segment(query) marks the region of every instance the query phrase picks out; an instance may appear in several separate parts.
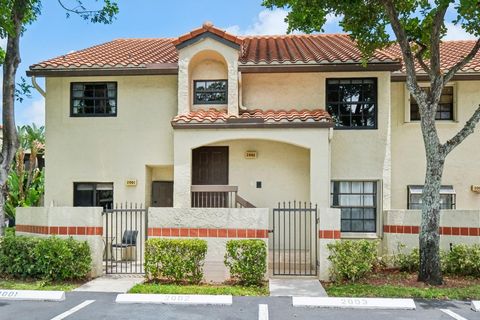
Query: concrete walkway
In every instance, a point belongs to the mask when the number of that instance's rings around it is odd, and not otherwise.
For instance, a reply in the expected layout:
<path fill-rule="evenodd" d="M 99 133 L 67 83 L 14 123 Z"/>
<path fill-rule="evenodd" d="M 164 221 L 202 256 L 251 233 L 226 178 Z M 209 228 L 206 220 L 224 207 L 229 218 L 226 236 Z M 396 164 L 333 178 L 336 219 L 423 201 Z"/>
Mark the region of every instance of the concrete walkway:
<path fill-rule="evenodd" d="M 269 279 L 270 296 L 288 296 L 321 297 L 327 297 L 327 294 L 318 279 L 292 278 L 276 278 L 274 279 Z"/>
<path fill-rule="evenodd" d="M 104 292 L 125 293 L 129 290 L 135 285 L 144 281 L 143 277 L 136 275 L 105 275 L 101 277 L 96 278 L 73 290 L 73 291 L 94 292 Z"/>

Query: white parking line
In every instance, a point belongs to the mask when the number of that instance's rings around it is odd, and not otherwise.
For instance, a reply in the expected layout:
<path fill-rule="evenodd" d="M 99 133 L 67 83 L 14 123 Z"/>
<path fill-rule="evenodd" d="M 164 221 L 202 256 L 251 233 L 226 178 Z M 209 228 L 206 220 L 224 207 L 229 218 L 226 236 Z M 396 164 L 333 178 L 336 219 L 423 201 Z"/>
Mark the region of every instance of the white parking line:
<path fill-rule="evenodd" d="M 465 318 L 452 311 L 448 309 L 441 309 L 439 310 L 447 314 L 457 320 L 469 320 Z"/>
<path fill-rule="evenodd" d="M 259 304 L 258 319 L 259 320 L 267 320 L 269 319 L 268 310 L 268 305 L 266 304 Z"/>
<path fill-rule="evenodd" d="M 53 318 L 50 320 L 60 320 L 64 319 L 70 315 L 76 312 L 94 302 L 96 301 L 94 300 L 87 300 L 80 304 Z"/>

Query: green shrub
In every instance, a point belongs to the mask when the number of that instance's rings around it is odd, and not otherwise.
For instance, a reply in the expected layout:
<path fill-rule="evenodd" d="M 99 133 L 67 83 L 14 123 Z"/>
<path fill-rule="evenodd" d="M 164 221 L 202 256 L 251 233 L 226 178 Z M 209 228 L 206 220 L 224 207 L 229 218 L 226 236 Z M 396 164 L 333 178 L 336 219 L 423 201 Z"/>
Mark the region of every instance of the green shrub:
<path fill-rule="evenodd" d="M 400 271 L 409 272 L 418 272 L 420 262 L 419 249 L 417 248 L 412 249 L 410 253 L 404 253 L 403 250 L 406 245 L 400 244 L 398 246 L 398 252 L 395 256 L 394 261 L 394 265 L 400 269 Z"/>
<path fill-rule="evenodd" d="M 357 281 L 373 270 L 377 262 L 377 241 L 359 240 L 344 240 L 328 244 L 327 246 L 330 251 L 330 254 L 328 258 L 332 264 L 330 271 L 331 278 L 335 281 L 342 281 L 344 280 L 353 282 Z"/>
<path fill-rule="evenodd" d="M 91 260 L 90 249 L 87 243 L 77 241 L 72 238 L 62 239 L 55 237 L 51 237 L 40 240 L 34 249 L 37 262 L 37 267 L 44 279 L 57 281 L 70 280 L 84 278 L 87 276 L 91 268 Z"/>
<path fill-rule="evenodd" d="M 91 270 L 91 262 L 90 248 L 86 242 L 80 242 L 71 238 L 63 239 L 56 237 L 41 238 L 21 236 L 7 236 L 0 240 L 0 275 L 15 278 L 26 278 L 41 279 L 49 281 L 60 281 L 80 279 L 85 278 Z"/>
<path fill-rule="evenodd" d="M 36 263 L 36 258 L 34 249 L 40 240 L 40 238 L 17 236 L 8 235 L 0 239 L 0 275 L 4 275 L 22 279 L 29 278 L 36 278 L 40 276 Z"/>
<path fill-rule="evenodd" d="M 5 235 L 8 236 L 14 236 L 15 234 L 15 227 L 7 227 L 9 228 L 5 228 Z"/>
<path fill-rule="evenodd" d="M 468 246 L 463 244 L 452 245 L 451 250 L 442 253 L 442 268 L 445 273 L 450 274 L 463 276 L 467 276 L 480 277 L 480 245 L 475 244 L 475 245 Z"/>
<path fill-rule="evenodd" d="M 231 240 L 226 243 L 226 252 L 224 260 L 225 265 L 230 269 L 230 275 L 234 278 L 238 279 L 241 284 L 248 285 L 261 285 L 265 275 L 267 266 L 267 248 L 265 243 L 263 240 L 253 239 L 248 239 L 244 240 Z"/>
<path fill-rule="evenodd" d="M 162 239 L 156 238 L 147 240 L 145 254 L 145 268 L 146 276 L 151 279 L 158 279 L 165 278 L 174 282 L 186 281 L 190 283 L 199 283 L 203 278 L 203 266 L 207 250 L 207 241 L 198 239 Z"/>

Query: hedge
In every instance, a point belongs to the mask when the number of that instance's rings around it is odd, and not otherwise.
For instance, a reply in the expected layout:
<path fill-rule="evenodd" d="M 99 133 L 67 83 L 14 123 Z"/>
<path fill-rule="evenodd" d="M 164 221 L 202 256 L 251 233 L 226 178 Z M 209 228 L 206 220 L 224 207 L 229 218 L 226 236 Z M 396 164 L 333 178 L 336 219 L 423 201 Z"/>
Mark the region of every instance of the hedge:
<path fill-rule="evenodd" d="M 332 264 L 330 271 L 331 279 L 335 281 L 345 281 L 355 282 L 363 277 L 372 271 L 378 260 L 378 253 L 377 251 L 378 241 L 361 240 L 343 240 L 328 244 L 326 244 L 331 253 L 328 257 Z"/>
<path fill-rule="evenodd" d="M 203 267 L 207 249 L 207 241 L 198 239 L 173 239 L 155 238 L 147 240 L 145 250 L 145 267 L 146 277 L 150 279 L 165 279 L 176 282 L 180 282 L 185 281 L 191 283 L 199 283 L 203 278 Z"/>
<path fill-rule="evenodd" d="M 224 262 L 226 266 L 230 269 L 230 274 L 232 278 L 237 279 L 241 284 L 248 285 L 261 285 L 265 275 L 267 266 L 267 249 L 266 244 L 263 240 L 253 239 L 248 239 L 244 240 L 231 240 L 226 243 L 226 252 Z"/>
<path fill-rule="evenodd" d="M 28 278 L 35 279 L 41 279 L 49 281 L 57 281 L 74 280 L 86 278 L 91 270 L 92 261 L 89 247 L 87 243 L 78 241 L 71 238 L 64 239 L 56 237 L 41 238 L 37 237 L 19 236 L 7 236 L 0 239 L 0 275 L 5 277 L 19 278 L 24 279 Z"/>

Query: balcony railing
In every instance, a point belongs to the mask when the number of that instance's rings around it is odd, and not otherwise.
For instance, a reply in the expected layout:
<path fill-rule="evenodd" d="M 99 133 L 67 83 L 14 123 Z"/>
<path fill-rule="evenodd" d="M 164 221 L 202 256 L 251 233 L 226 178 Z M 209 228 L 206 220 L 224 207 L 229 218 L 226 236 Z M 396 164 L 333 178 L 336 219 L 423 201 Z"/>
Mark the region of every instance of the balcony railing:
<path fill-rule="evenodd" d="M 256 208 L 252 204 L 238 195 L 238 186 L 220 185 L 192 185 L 191 188 L 192 198 L 192 202 L 191 204 L 193 208 Z"/>

